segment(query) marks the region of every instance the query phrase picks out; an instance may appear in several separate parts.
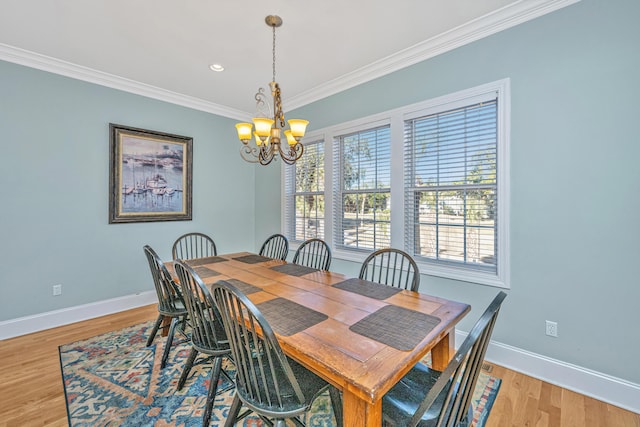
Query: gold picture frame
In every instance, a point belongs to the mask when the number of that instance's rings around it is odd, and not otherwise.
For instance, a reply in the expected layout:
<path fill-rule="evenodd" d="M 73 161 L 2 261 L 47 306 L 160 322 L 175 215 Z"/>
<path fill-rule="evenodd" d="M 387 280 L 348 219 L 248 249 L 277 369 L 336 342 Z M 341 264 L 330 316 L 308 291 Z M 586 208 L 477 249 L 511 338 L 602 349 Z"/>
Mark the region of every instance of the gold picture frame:
<path fill-rule="evenodd" d="M 193 138 L 114 124 L 110 124 L 110 160 L 109 223 L 121 223 L 192 220 L 192 152 Z"/>

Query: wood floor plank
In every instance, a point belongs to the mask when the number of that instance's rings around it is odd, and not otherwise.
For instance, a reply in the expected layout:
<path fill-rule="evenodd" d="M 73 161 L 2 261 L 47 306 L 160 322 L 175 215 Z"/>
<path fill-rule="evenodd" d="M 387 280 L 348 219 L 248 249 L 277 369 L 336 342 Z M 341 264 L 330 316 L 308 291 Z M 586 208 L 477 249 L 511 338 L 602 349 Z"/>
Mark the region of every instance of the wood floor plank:
<path fill-rule="evenodd" d="M 562 394 L 562 402 L 561 425 L 571 427 L 587 426 L 584 401 L 585 397 L 579 394 L 569 390 L 564 390 Z"/>
<path fill-rule="evenodd" d="M 491 374 L 502 379 L 501 387 L 485 427 L 520 427 L 525 426 L 560 427 L 640 427 L 640 415 L 554 385 L 536 379 L 515 371 L 496 365 L 489 365 L 493 368 Z"/>
<path fill-rule="evenodd" d="M 0 427 L 67 426 L 67 415 L 59 361 L 58 346 L 149 320 L 155 320 L 157 313 L 155 305 L 140 308 L 6 340 L 0 342 L 0 360 L 2 364 L 0 375 Z M 486 427 L 520 427 L 524 426 L 547 427 L 640 427 L 640 414 L 636 414 L 505 368 L 497 365 L 491 365 L 493 375 L 502 379 L 502 385 L 487 422 Z"/>
<path fill-rule="evenodd" d="M 0 342 L 0 359 L 2 363 L 2 370 L 0 374 L 0 427 L 49 426 L 67 426 L 68 424 L 59 360 L 58 346 L 156 318 L 158 312 L 154 304 L 140 308 L 56 328 L 6 340 Z"/>

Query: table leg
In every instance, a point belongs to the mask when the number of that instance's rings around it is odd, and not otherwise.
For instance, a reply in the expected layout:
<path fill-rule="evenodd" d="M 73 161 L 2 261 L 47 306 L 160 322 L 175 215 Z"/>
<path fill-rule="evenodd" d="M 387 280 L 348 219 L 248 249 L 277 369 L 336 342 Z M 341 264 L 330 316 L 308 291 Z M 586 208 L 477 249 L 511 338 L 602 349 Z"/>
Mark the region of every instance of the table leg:
<path fill-rule="evenodd" d="M 369 403 L 347 390 L 343 390 L 343 427 L 363 427 L 382 426 L 382 401 L 380 400 L 373 404 Z"/>
<path fill-rule="evenodd" d="M 432 362 L 432 368 L 439 371 L 443 371 L 444 370 L 455 353 L 454 342 L 454 338 L 451 333 L 445 336 L 442 340 L 437 343 L 435 347 L 431 350 Z"/>
<path fill-rule="evenodd" d="M 164 316 L 164 317 L 161 324 L 161 336 L 165 337 L 168 336 L 170 324 L 171 324 L 172 318 L 168 316 Z"/>

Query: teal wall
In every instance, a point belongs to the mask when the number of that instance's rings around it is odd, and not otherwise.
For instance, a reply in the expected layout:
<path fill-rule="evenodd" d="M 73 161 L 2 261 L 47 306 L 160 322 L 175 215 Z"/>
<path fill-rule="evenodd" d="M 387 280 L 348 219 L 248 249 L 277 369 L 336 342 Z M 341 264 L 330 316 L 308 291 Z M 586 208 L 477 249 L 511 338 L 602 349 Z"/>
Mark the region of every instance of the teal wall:
<path fill-rule="evenodd" d="M 211 235 L 222 252 L 250 250 L 254 247 L 255 167 L 240 160 L 233 120 L 25 67 L 0 61 L 0 205 L 0 321 L 152 290 L 151 276 L 141 247 L 148 243 L 165 259 L 170 259 L 172 242 L 182 233 L 198 230 Z M 109 123 L 113 123 L 193 137 L 193 221 L 122 224 L 108 224 L 109 158 Z M 63 284 L 63 296 L 52 297 L 52 284 Z"/>
<path fill-rule="evenodd" d="M 640 2 L 634 0 L 606 2 L 597 0 L 584 0 L 579 3 L 299 109 L 290 114 L 309 119 L 314 130 L 505 78 L 511 78 L 511 287 L 493 337 L 496 341 L 639 383 L 640 369 L 630 369 L 640 361 L 640 344 L 637 329 L 640 324 L 640 224 L 636 216 L 640 209 L 640 147 L 637 124 L 638 116 L 640 54 L 638 50 Z M 473 304 L 473 311 L 460 326 L 467 331 L 499 289 L 427 276 L 422 277 L 422 291 Z M 357 264 L 336 260 L 331 269 L 357 275 Z M 559 338 L 549 338 L 544 333 L 546 319 L 559 322 Z"/>

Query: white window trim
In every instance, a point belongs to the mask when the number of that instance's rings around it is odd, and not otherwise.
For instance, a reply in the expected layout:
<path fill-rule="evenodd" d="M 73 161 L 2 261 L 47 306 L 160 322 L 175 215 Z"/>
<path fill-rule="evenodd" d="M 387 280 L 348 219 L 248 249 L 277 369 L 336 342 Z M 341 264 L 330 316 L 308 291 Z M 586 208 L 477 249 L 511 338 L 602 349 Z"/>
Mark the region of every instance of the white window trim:
<path fill-rule="evenodd" d="M 491 92 L 497 93 L 498 101 L 498 136 L 497 159 L 499 167 L 497 187 L 498 207 L 498 257 L 496 274 L 478 271 L 446 265 L 436 265 L 417 261 L 421 274 L 503 288 L 510 288 L 510 120 L 510 78 L 493 82 L 432 99 L 328 127 L 308 134 L 305 139 L 311 141 L 323 138 L 325 142 L 325 240 L 332 249 L 333 258 L 360 263 L 369 255 L 358 250 L 334 249 L 334 210 L 332 193 L 333 189 L 333 147 L 335 136 L 387 124 L 391 124 L 391 246 L 405 250 L 404 220 L 404 120 L 422 116 L 425 111 L 436 108 L 447 109 L 472 103 L 474 97 L 479 97 Z M 281 229 L 286 231 L 285 216 L 285 178 L 286 170 L 283 165 L 281 172 L 282 201 Z M 290 250 L 297 250 L 298 244 L 291 241 Z"/>
<path fill-rule="evenodd" d="M 327 142 L 328 140 L 326 130 L 318 130 L 306 134 L 304 140 L 314 142 L 320 140 L 324 140 L 325 161 L 325 179 L 324 183 L 325 193 L 325 236 L 324 240 L 329 244 L 326 238 L 327 234 L 331 232 L 333 225 L 333 221 L 331 217 L 326 215 L 326 213 L 331 206 L 332 202 L 329 201 L 326 195 L 327 185 L 331 183 L 331 177 L 327 177 L 326 171 L 331 164 L 333 159 L 327 158 Z M 281 231 L 282 234 L 287 235 L 286 212 L 286 174 L 288 165 L 281 161 Z M 295 251 L 300 246 L 301 242 L 289 240 L 289 251 Z M 329 145 L 329 151 L 331 148 Z"/>
<path fill-rule="evenodd" d="M 388 126 L 391 132 L 390 139 L 393 134 L 391 128 L 391 120 L 387 117 L 381 117 L 371 121 L 369 116 L 364 123 L 360 123 L 360 121 L 352 122 L 343 127 L 338 127 L 332 129 L 331 148 L 331 155 L 332 161 L 336 160 L 334 148 L 336 144 L 340 144 L 339 137 L 369 130 Z M 331 246 L 334 253 L 340 254 L 340 259 L 349 259 L 355 256 L 355 259 L 361 262 L 372 252 L 370 251 L 355 248 L 351 249 L 347 249 L 342 246 L 337 245 L 335 239 L 339 231 L 332 227 L 331 232 Z M 332 206 L 331 214 L 333 221 L 332 226 L 342 213 L 338 211 L 338 206 Z M 332 192 L 332 198 L 335 192 L 342 192 L 338 187 L 342 185 L 341 183 L 336 183 L 336 187 L 330 187 Z M 335 175 L 336 171 L 332 169 L 330 174 Z M 390 192 L 394 184 L 390 181 Z M 393 148 L 391 148 L 391 155 L 393 158 Z M 338 162 L 338 167 L 342 166 Z M 392 220 L 390 226 L 393 222 Z"/>

